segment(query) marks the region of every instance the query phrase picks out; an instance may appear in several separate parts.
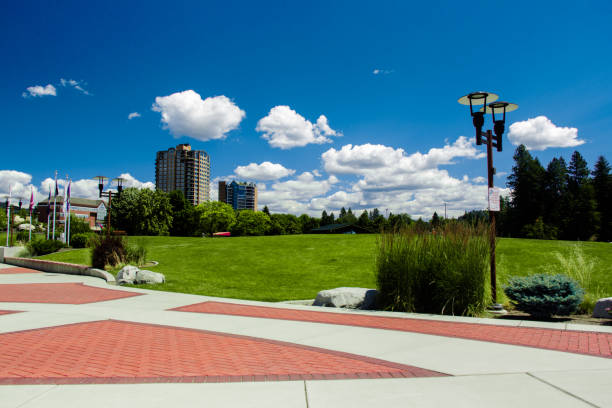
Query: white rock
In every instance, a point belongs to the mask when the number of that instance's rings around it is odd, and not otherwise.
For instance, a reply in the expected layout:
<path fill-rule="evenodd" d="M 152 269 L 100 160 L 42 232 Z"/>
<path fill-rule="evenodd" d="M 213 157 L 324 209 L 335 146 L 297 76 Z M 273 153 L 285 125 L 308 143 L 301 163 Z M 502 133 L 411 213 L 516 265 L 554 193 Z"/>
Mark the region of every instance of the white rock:
<path fill-rule="evenodd" d="M 136 266 L 128 265 L 120 270 L 116 277 L 117 283 L 122 284 L 134 284 L 139 270 Z"/>
<path fill-rule="evenodd" d="M 333 289 L 320 291 L 317 295 L 315 300 L 313 306 L 339 307 L 350 308 L 370 309 L 374 307 L 377 291 L 373 289 L 350 287 L 341 287 Z"/>
<path fill-rule="evenodd" d="M 135 282 L 137 284 L 150 284 L 165 283 L 165 277 L 163 274 L 154 272 L 147 270 L 137 270 Z"/>
<path fill-rule="evenodd" d="M 33 225 L 28 224 L 30 223 L 23 223 L 25 224 L 20 224 L 18 227 L 19 230 L 34 230 L 37 228 Z"/>
<path fill-rule="evenodd" d="M 612 318 L 612 314 L 611 314 L 606 310 L 604 309 L 608 308 L 612 308 L 612 297 L 604 298 L 598 300 L 595 305 L 592 317 L 597 318 Z"/>

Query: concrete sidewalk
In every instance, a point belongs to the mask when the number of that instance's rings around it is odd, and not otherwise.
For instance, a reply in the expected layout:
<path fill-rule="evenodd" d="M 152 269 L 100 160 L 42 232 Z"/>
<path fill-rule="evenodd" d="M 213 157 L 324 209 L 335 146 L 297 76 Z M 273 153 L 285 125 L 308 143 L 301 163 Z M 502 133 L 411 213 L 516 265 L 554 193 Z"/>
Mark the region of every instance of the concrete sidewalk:
<path fill-rule="evenodd" d="M 461 318 L 376 312 L 341 311 L 294 305 L 253 302 L 110 286 L 98 278 L 46 273 L 8 273 L 10 266 L 0 264 L 0 310 L 20 312 L 0 315 L 0 372 L 12 377 L 20 376 L 21 385 L 0 385 L 0 407 L 224 406 L 311 407 L 343 406 L 352 407 L 380 406 L 529 407 L 612 407 L 612 359 L 573 353 L 413 332 L 335 324 L 209 313 L 193 313 L 169 310 L 208 301 L 335 314 L 433 320 L 460 325 L 465 322 L 520 327 L 540 327 L 572 333 L 612 333 L 612 327 Z M 123 383 L 118 373 L 131 369 L 135 374 L 143 370 L 138 365 L 160 354 L 156 347 L 163 343 L 169 360 L 157 369 L 181 368 L 184 358 L 196 353 L 207 353 L 202 361 L 218 361 L 239 372 L 253 354 L 266 357 L 260 364 L 271 369 L 303 359 L 295 369 L 297 380 L 271 381 L 269 375 L 263 382 L 248 377 L 246 382 L 232 382 L 196 383 L 176 382 L 172 374 L 159 375 L 157 383 Z M 73 366 L 90 364 L 79 360 L 85 352 L 97 356 L 102 364 L 117 369 L 103 379 L 79 380 L 88 384 L 65 383 L 73 380 Z M 38 351 L 46 358 L 27 372 L 9 374 L 18 367 L 2 365 L 35 361 L 34 347 L 42 341 L 55 346 Z M 336 372 L 336 378 L 349 378 L 355 370 L 367 370 L 370 376 L 399 375 L 403 378 L 326 379 L 309 374 L 320 371 Z M 66 301 L 95 299 L 88 304 L 38 303 L 45 298 L 67 288 Z M 141 341 L 133 349 L 121 350 L 125 342 L 111 338 L 122 333 L 141 333 Z M 43 368 L 64 377 L 64 381 L 48 381 L 41 377 Z M 84 344 L 102 348 L 108 341 L 114 344 L 110 351 L 73 348 Z M 19 295 L 25 300 L 33 287 L 39 288 L 36 299 L 8 302 Z M 85 293 L 75 283 L 103 290 Z M 106 300 L 107 291 L 121 291 L 118 298 Z M 143 359 L 129 363 L 127 356 L 140 354 Z M 59 357 L 68 357 L 72 366 L 59 364 Z M 219 365 L 197 375 L 219 371 Z M 71 333 L 79 333 L 80 341 L 70 338 Z M 34 341 L 27 348 L 18 341 Z M 118 324 L 103 324 L 110 319 Z M 137 374 L 130 382 L 139 382 Z M 172 355 L 174 348 L 182 353 Z"/>

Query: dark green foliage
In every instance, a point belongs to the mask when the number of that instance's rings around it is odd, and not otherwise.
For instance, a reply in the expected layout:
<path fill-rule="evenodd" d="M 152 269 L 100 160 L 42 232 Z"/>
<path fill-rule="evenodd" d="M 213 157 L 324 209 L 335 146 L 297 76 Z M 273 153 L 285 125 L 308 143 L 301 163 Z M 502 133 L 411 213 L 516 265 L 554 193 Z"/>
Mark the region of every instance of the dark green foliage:
<path fill-rule="evenodd" d="M 265 235 L 267 231 L 271 228 L 271 224 L 270 217 L 266 214 L 262 212 L 256 212 L 249 210 L 243 210 L 239 212 L 235 223 L 231 229 L 232 235 L 241 236 L 258 236 Z"/>
<path fill-rule="evenodd" d="M 552 159 L 544 172 L 536 158 L 532 157 L 523 145 L 517 148 L 514 156 L 515 164 L 507 185 L 512 189 L 510 205 L 506 206 L 502 201 L 502 209 L 498 218 L 498 234 L 504 236 L 572 240 L 591 240 L 596 238 L 604 241 L 612 239 L 612 220 L 610 167 L 604 157 L 600 157 L 590 178 L 587 162 L 577 150 L 572 155 L 568 167 L 562 157 Z"/>
<path fill-rule="evenodd" d="M 534 159 L 524 145 L 520 145 L 516 150 L 514 156 L 515 165 L 512 169 L 512 173 L 508 178 L 508 186 L 512 189 L 510 213 L 513 221 L 509 227 L 511 236 L 519 236 L 522 229 L 525 225 L 533 224 L 542 212 L 542 208 L 543 181 L 545 172 L 538 159 Z"/>
<path fill-rule="evenodd" d="M 310 216 L 306 214 L 302 214 L 298 219 L 300 223 L 301 227 L 301 233 L 305 234 L 310 233 L 312 229 L 319 228 L 320 224 L 320 220 L 316 218 L 310 217 Z"/>
<path fill-rule="evenodd" d="M 550 239 L 548 240 L 556 239 L 558 234 L 558 229 L 555 227 L 544 223 L 542 217 L 536 219 L 535 223 L 524 226 L 521 232 L 522 236 L 533 239 Z"/>
<path fill-rule="evenodd" d="M 26 242 L 29 240 L 30 233 L 26 230 L 22 230 L 17 233 L 16 238 L 17 241 Z"/>
<path fill-rule="evenodd" d="M 193 204 L 184 198 L 183 192 L 179 190 L 168 192 L 168 196 L 172 210 L 172 222 L 169 233 L 173 236 L 194 236 L 197 232 L 196 224 L 197 225 Z"/>
<path fill-rule="evenodd" d="M 172 208 L 167 194 L 159 190 L 154 191 L 147 189 L 128 188 L 123 190 L 122 195 L 112 201 L 111 219 L 113 228 L 125 231 L 130 235 L 168 235 L 172 224 Z"/>
<path fill-rule="evenodd" d="M 91 263 L 94 268 L 103 269 L 107 265 L 115 266 L 125 261 L 127 252 L 126 243 L 123 237 L 112 235 L 103 235 L 97 236 L 92 240 L 92 259 Z"/>
<path fill-rule="evenodd" d="M 554 315 L 565 316 L 575 313 L 583 299 L 584 292 L 577 282 L 564 275 L 537 274 L 524 277 L 513 277 L 509 279 L 508 285 L 503 288 L 506 295 L 514 303 L 516 308 L 537 317 L 549 317 Z"/>
<path fill-rule="evenodd" d="M 83 248 L 87 247 L 90 240 L 92 236 L 91 234 L 82 233 L 78 233 L 78 234 L 71 235 L 70 240 L 70 245 L 74 248 Z"/>
<path fill-rule="evenodd" d="M 412 312 L 469 315 L 475 315 L 483 311 L 487 303 L 489 246 L 487 238 L 488 228 L 482 224 L 474 227 L 458 222 L 448 222 L 434 234 L 427 231 L 427 223 L 417 223 L 399 232 L 382 234 L 378 241 L 378 254 L 376 258 L 376 271 L 378 286 L 380 307 L 387 310 Z"/>
<path fill-rule="evenodd" d="M 608 242 L 612 240 L 612 178 L 610 165 L 604 157 L 600 155 L 592 173 L 593 177 L 593 184 L 597 209 L 600 216 L 599 229 L 598 233 L 600 241 Z"/>
<path fill-rule="evenodd" d="M 268 235 L 283 235 L 298 234 L 302 232 L 302 226 L 300 222 L 297 217 L 291 214 L 273 214 L 269 216 L 271 224 L 271 228 L 265 233 Z M 262 211 L 263 215 L 266 213 Z"/>
<path fill-rule="evenodd" d="M 82 219 L 78 217 L 71 213 L 70 218 L 70 228 L 71 242 L 73 236 L 77 234 L 82 234 L 91 232 L 90 224 Z"/>
<path fill-rule="evenodd" d="M 30 253 L 34 256 L 38 256 L 52 253 L 57 251 L 60 249 L 65 247 L 64 243 L 58 240 L 34 239 L 26 245 Z"/>

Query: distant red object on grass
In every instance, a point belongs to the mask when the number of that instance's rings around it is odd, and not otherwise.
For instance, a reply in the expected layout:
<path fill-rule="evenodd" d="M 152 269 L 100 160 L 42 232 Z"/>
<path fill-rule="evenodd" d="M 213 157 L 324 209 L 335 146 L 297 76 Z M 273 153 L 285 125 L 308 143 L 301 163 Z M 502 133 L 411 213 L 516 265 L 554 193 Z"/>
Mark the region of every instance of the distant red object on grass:
<path fill-rule="evenodd" d="M 231 235 L 231 233 L 229 232 L 217 232 L 212 234 L 214 238 L 215 237 L 230 237 Z"/>

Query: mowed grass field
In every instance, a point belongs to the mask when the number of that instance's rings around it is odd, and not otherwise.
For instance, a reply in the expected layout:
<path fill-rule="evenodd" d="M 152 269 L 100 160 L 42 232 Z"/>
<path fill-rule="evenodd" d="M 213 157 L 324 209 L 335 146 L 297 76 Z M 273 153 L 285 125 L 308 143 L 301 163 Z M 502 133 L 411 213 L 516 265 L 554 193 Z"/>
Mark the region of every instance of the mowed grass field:
<path fill-rule="evenodd" d="M 165 274 L 167 282 L 162 285 L 140 285 L 145 288 L 223 297 L 268 301 L 313 299 L 320 290 L 343 286 L 376 287 L 375 266 L 377 235 L 305 235 L 217 238 L 154 237 L 131 237 L 129 242 L 141 244 L 148 249 L 148 260 L 158 261 L 159 265 L 148 269 Z M 576 254 L 576 247 L 584 256 L 584 260 L 592 263 L 592 279 L 606 296 L 612 296 L 612 243 L 552 241 L 503 238 L 499 240 L 497 251 L 498 285 L 501 296 L 501 287 L 511 275 L 526 275 L 541 272 L 553 272 L 563 273 L 563 267 L 559 257 L 569 259 Z M 86 248 L 47 255 L 41 258 L 90 265 L 90 251 Z"/>

